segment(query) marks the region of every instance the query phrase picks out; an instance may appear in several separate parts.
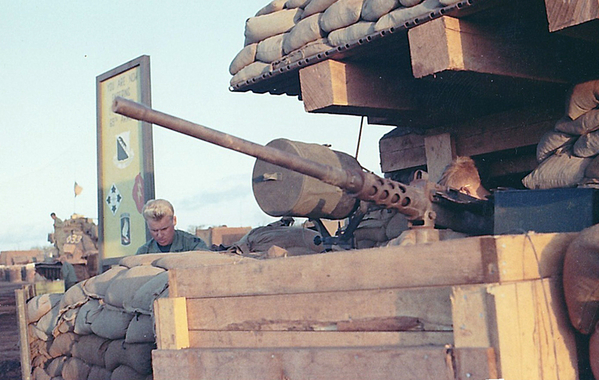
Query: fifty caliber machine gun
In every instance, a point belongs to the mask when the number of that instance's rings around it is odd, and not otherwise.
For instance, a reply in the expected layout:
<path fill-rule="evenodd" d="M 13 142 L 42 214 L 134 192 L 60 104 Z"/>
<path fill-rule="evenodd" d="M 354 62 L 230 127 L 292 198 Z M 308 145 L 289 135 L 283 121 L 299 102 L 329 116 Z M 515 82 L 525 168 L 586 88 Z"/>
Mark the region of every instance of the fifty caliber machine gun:
<path fill-rule="evenodd" d="M 315 219 L 322 228 L 319 218 L 343 219 L 352 215 L 345 232 L 333 237 L 323 234 L 325 246 L 337 244 L 347 245 L 352 233 L 366 213 L 358 204 L 360 200 L 383 208 L 394 209 L 406 216 L 411 226 L 419 228 L 448 228 L 473 235 L 491 234 L 493 229 L 493 221 L 489 214 L 488 202 L 476 199 L 428 181 L 421 173 L 408 185 L 387 178 L 383 178 L 364 170 L 352 157 L 340 152 L 335 152 L 321 145 L 300 143 L 282 139 L 275 140 L 264 146 L 154 110 L 143 105 L 117 96 L 112 105 L 113 112 L 138 120 L 154 124 L 254 157 L 258 159 L 254 168 L 253 190 L 260 207 L 270 216 L 300 216 Z M 305 188 L 313 188 L 320 180 L 334 190 L 309 190 L 317 201 L 311 203 L 301 191 Z M 274 184 L 275 188 L 284 179 L 291 183 L 283 191 L 273 192 L 273 187 L 261 188 Z M 329 164 L 314 161 L 302 156 L 313 157 L 330 157 Z M 322 193 L 335 194 L 327 207 L 326 197 Z M 293 197 L 291 206 L 285 203 L 289 196 Z"/>

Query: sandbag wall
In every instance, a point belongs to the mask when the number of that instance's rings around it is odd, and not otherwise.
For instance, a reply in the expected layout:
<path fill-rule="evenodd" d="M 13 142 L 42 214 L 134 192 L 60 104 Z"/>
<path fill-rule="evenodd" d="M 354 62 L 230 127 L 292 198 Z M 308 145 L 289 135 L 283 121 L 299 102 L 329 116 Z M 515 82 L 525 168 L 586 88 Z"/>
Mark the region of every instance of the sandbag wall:
<path fill-rule="evenodd" d="M 595 186 L 599 184 L 599 79 L 576 84 L 572 89 L 567 99 L 565 115 L 555 125 L 554 129 L 545 134 L 537 146 L 537 159 L 539 166 L 523 180 L 523 184 L 529 189 L 542 189 L 580 186 L 578 185 Z"/>
<path fill-rule="evenodd" d="M 231 62 L 229 70 L 233 77 L 230 82 L 232 86 L 249 79 L 335 47 L 356 41 L 361 38 L 386 29 L 403 25 L 407 21 L 430 13 L 435 10 L 458 2 L 460 0 L 273 0 L 246 21 L 244 47 Z"/>
<path fill-rule="evenodd" d="M 143 380 L 152 378 L 151 352 L 156 346 L 152 308 L 154 299 L 168 294 L 168 273 L 165 269 L 151 265 L 140 265 L 132 266 L 118 265 L 102 274 L 78 283 L 63 294 L 43 294 L 30 299 L 27 304 L 29 345 L 31 353 L 32 379 L 97 380 Z"/>

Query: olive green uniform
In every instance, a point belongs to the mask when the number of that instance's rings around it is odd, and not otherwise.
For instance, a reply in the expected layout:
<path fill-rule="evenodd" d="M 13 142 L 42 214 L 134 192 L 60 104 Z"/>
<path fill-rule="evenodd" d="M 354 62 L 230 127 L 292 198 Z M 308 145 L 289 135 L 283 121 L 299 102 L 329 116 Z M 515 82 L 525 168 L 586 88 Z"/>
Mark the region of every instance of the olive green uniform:
<path fill-rule="evenodd" d="M 157 242 L 153 239 L 150 240 L 143 245 L 137 250 L 136 254 L 158 253 L 171 252 L 181 252 L 199 250 L 209 250 L 206 243 L 200 238 L 187 232 L 179 230 L 175 230 L 175 235 L 173 241 L 167 250 L 161 249 Z"/>

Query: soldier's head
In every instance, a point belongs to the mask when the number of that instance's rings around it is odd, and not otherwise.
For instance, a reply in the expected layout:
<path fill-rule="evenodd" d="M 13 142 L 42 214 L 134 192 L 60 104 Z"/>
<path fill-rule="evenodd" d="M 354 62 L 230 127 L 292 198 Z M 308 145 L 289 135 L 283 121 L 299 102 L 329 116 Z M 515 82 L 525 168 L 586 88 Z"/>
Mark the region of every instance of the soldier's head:
<path fill-rule="evenodd" d="M 142 209 L 142 214 L 148 226 L 148 228 L 153 239 L 161 246 L 169 245 L 173 242 L 175 234 L 176 217 L 174 214 L 174 209 L 171 203 L 163 199 L 155 199 L 147 202 Z"/>
<path fill-rule="evenodd" d="M 482 186 L 479 173 L 475 163 L 470 157 L 456 157 L 445 169 L 439 182 L 440 185 L 449 187 L 455 189 L 472 197 L 482 199 L 486 199 L 490 192 Z"/>

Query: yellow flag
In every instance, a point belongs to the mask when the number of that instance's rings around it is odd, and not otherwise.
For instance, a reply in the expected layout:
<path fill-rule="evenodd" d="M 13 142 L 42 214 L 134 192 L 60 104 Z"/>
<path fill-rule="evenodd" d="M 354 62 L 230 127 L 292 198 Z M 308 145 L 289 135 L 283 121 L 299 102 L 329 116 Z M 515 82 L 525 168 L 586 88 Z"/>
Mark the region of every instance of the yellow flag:
<path fill-rule="evenodd" d="M 75 197 L 81 194 L 83 188 L 75 182 L 74 185 L 74 195 Z"/>

